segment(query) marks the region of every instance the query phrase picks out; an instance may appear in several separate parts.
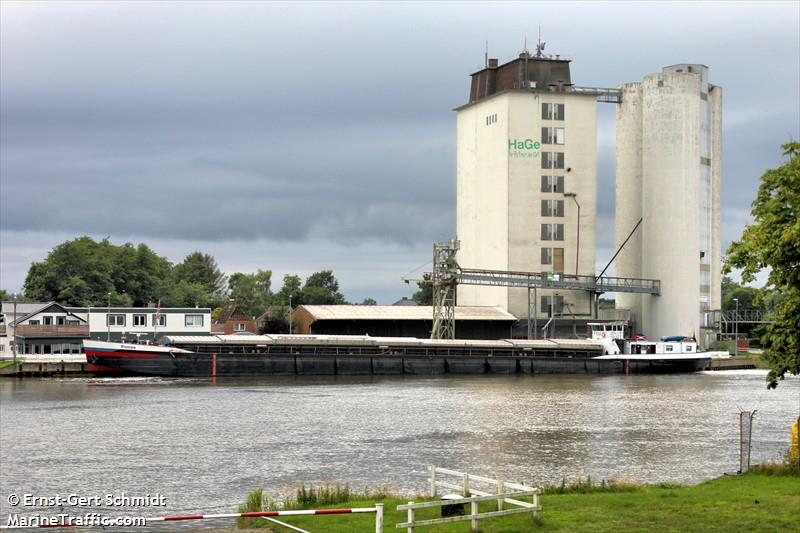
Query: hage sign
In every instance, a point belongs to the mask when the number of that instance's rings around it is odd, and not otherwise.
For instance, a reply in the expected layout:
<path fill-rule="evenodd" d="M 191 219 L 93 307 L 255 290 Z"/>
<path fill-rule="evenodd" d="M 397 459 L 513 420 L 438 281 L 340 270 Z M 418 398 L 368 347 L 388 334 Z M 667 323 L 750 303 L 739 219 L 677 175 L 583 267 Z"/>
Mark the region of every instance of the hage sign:
<path fill-rule="evenodd" d="M 514 139 L 508 139 L 508 153 L 509 157 L 526 158 L 534 158 L 539 157 L 539 151 L 541 147 L 541 143 L 529 138 L 524 140 Z"/>

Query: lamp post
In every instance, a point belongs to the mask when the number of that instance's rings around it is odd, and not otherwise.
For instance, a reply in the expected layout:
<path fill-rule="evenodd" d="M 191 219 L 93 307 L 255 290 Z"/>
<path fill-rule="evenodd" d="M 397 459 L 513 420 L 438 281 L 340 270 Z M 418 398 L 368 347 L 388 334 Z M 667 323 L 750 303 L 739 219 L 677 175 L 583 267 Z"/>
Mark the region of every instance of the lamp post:
<path fill-rule="evenodd" d="M 738 313 L 739 306 L 739 299 L 734 297 L 735 305 L 735 355 L 738 356 L 738 332 L 739 312 Z"/>
<path fill-rule="evenodd" d="M 579 258 L 580 236 L 580 205 L 577 200 L 577 193 L 567 193 L 563 193 L 565 197 L 571 197 L 577 207 L 577 211 L 576 240 L 576 257 L 575 274 L 577 278 L 579 270 Z"/>
<path fill-rule="evenodd" d="M 13 316 L 14 318 L 10 325 L 13 327 L 13 340 L 12 338 L 13 346 L 13 359 L 15 363 L 17 359 L 17 334 L 16 330 L 17 310 L 17 295 L 16 291 L 13 295 Z"/>
<path fill-rule="evenodd" d="M 107 307 L 107 342 L 110 342 L 110 335 L 111 323 L 110 318 L 111 296 L 111 292 L 109 292 L 107 296 L 108 296 Z"/>

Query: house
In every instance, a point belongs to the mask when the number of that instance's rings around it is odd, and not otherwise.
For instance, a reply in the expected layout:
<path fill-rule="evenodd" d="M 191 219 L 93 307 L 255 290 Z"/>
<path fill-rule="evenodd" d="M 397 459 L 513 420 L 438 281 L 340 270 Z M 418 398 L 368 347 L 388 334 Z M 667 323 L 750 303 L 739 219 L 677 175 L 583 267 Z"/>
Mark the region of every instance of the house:
<path fill-rule="evenodd" d="M 17 354 L 45 354 L 82 353 L 82 340 L 90 338 L 100 340 L 150 342 L 165 335 L 209 335 L 211 331 L 211 310 L 207 308 L 143 308 L 129 307 L 67 307 L 56 302 L 16 303 L 16 314 L 12 302 L 3 302 L 0 317 L 0 357 L 10 357 L 13 353 L 13 346 L 16 338 Z"/>
<path fill-rule="evenodd" d="M 235 299 L 230 299 L 227 305 L 214 321 L 212 325 L 212 332 L 216 334 L 221 334 L 248 333 L 257 334 L 258 332 L 255 321 L 237 306 Z"/>
<path fill-rule="evenodd" d="M 81 353 L 83 339 L 91 338 L 86 318 L 55 302 L 45 303 L 17 303 L 16 315 L 13 310 L 6 314 L 6 303 L 3 304 L 4 335 L 0 336 L 0 355 L 7 357 L 13 354 L 15 341 L 18 354 L 56 354 Z"/>

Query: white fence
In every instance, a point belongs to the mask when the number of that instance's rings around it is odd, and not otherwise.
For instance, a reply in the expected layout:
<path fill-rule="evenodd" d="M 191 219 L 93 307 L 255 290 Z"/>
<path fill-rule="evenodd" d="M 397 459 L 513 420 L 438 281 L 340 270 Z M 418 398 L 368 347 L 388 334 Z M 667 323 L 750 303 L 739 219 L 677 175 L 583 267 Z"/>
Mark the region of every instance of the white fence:
<path fill-rule="evenodd" d="M 520 484 L 507 482 L 448 469 L 429 466 L 429 479 L 430 497 L 435 498 L 439 487 L 459 491 L 463 497 L 459 499 L 451 499 L 418 503 L 410 502 L 406 505 L 399 505 L 396 510 L 408 510 L 407 522 L 395 525 L 397 529 L 406 528 L 408 533 L 413 533 L 415 527 L 470 520 L 472 532 L 478 531 L 478 521 L 487 518 L 522 513 L 531 513 L 533 519 L 538 519 L 541 510 L 540 499 L 541 489 Z M 470 514 L 423 520 L 417 520 L 414 513 L 418 509 L 455 505 L 464 505 L 470 503 Z M 497 501 L 497 511 L 479 513 L 479 503 L 484 501 Z M 457 478 L 458 484 L 441 478 Z M 521 501 L 521 497 L 531 497 L 531 502 Z M 508 509 L 504 508 L 507 503 L 515 507 Z"/>

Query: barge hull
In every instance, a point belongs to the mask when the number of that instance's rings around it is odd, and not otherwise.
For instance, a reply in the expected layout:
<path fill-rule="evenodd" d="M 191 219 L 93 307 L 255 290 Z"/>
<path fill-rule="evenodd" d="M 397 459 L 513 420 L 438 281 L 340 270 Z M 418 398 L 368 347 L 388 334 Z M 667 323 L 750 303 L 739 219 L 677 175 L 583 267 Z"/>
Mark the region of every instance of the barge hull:
<path fill-rule="evenodd" d="M 430 375 L 455 374 L 459 375 L 498 374 L 626 374 L 649 373 L 682 373 L 703 370 L 709 365 L 706 360 L 632 361 L 627 365 L 621 360 L 562 357 L 506 357 L 495 360 L 491 357 L 452 356 L 444 357 L 405 356 L 401 357 L 361 356 L 352 358 L 296 355 L 292 356 L 279 356 L 268 354 L 195 354 L 172 357 L 168 355 L 155 358 L 135 358 L 105 354 L 99 356 L 86 353 L 89 359 L 130 374 L 181 377 L 217 377 L 287 375 Z"/>

